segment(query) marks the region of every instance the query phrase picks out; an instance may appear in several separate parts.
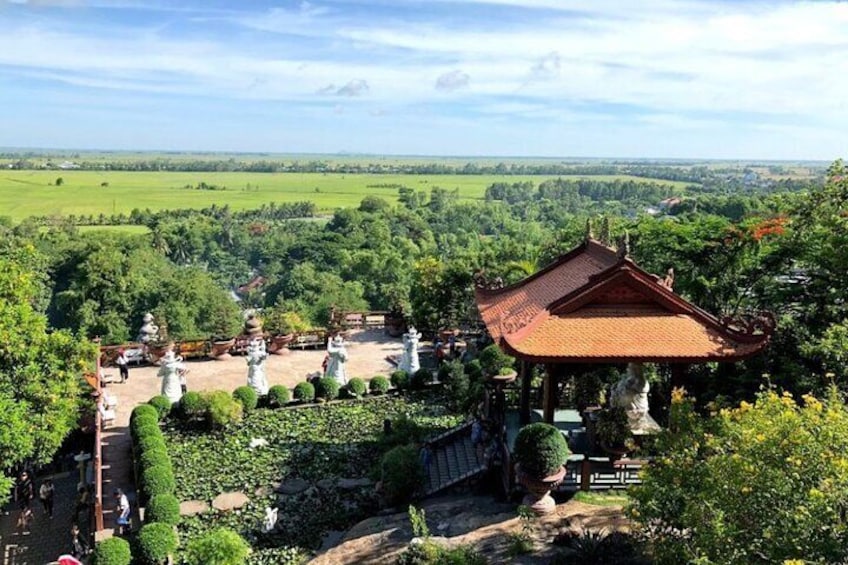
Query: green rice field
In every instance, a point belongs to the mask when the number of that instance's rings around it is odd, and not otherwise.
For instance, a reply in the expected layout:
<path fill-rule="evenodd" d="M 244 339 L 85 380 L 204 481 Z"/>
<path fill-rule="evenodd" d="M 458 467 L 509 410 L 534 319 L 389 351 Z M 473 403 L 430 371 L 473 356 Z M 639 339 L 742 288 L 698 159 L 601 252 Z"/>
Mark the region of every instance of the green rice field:
<path fill-rule="evenodd" d="M 428 191 L 434 186 L 449 190 L 458 189 L 461 199 L 482 199 L 487 187 L 496 182 L 519 182 L 530 181 L 537 184 L 557 176 L 549 175 L 446 175 L 298 173 L 188 172 L 82 171 L 64 170 L 2 170 L 0 174 L 0 214 L 18 221 L 33 215 L 52 216 L 129 213 L 135 208 L 157 210 L 229 205 L 234 210 L 259 208 L 262 204 L 302 201 L 313 201 L 322 212 L 329 212 L 338 208 L 358 206 L 365 195 L 379 196 L 393 202 L 397 200 L 399 186 Z M 591 177 L 599 180 L 630 179 L 643 182 L 651 179 L 621 175 L 600 175 Z M 193 188 L 201 182 L 216 186 L 219 190 L 200 190 Z M 682 189 L 688 183 L 660 180 L 655 181 L 661 184 L 672 185 Z M 583 175 L 563 178 L 588 178 Z M 61 176 L 61 187 L 55 184 Z"/>

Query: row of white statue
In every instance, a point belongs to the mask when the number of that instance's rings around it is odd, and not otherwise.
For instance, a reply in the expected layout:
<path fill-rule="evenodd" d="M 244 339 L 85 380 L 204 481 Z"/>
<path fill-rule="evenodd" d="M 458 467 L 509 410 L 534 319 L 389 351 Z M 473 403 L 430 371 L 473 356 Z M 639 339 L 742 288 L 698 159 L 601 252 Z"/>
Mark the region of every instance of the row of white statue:
<path fill-rule="evenodd" d="M 259 395 L 268 395 L 269 386 L 264 364 L 268 357 L 264 338 L 256 337 L 249 342 L 246 359 L 248 367 L 247 384 Z M 186 371 L 184 359 L 171 350 L 161 357 L 158 377 L 162 379 L 160 393 L 176 403 L 182 397 L 181 377 Z M 347 384 L 346 362 L 348 361 L 348 353 L 342 337 L 337 335 L 327 342 L 327 358 L 324 376 L 336 379 L 341 386 Z M 417 349 L 417 345 L 420 335 L 412 328 L 404 337 L 405 350 L 404 355 L 406 365 L 413 371 L 419 367 Z"/>

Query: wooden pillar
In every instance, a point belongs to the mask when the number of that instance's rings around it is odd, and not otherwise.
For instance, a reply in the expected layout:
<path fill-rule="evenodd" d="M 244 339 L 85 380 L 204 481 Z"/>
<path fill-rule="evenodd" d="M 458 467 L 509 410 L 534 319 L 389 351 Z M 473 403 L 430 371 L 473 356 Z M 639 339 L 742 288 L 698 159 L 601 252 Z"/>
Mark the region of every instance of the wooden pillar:
<path fill-rule="evenodd" d="M 546 373 L 544 381 L 543 417 L 544 423 L 554 424 L 554 415 L 557 403 L 557 375 L 556 366 L 551 364 L 546 364 L 545 369 Z"/>
<path fill-rule="evenodd" d="M 688 368 L 688 364 L 682 363 L 673 363 L 671 366 L 671 386 L 672 390 L 675 388 L 685 388 L 685 375 Z"/>
<path fill-rule="evenodd" d="M 519 422 L 522 427 L 530 423 L 530 404 L 531 384 L 532 374 L 530 364 L 526 361 L 522 360 L 520 364 L 521 385 L 519 413 Z"/>

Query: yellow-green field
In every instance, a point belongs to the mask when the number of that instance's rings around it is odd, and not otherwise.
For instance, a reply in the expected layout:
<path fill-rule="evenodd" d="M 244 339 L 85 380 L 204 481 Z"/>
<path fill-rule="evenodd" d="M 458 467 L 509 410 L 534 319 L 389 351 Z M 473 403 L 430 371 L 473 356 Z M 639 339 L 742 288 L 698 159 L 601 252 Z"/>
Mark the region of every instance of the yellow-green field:
<path fill-rule="evenodd" d="M 0 175 L 0 215 L 11 216 L 16 222 L 32 215 L 74 215 L 129 213 L 135 208 L 156 210 L 230 205 L 235 210 L 257 208 L 263 204 L 313 200 L 321 212 L 328 212 L 337 208 L 357 206 L 365 195 L 376 195 L 391 201 L 397 201 L 399 185 L 426 191 L 435 186 L 450 190 L 458 188 L 462 199 L 481 199 L 489 185 L 496 182 L 540 182 L 557 176 L 443 175 L 394 174 L 390 175 L 305 173 L 149 172 L 52 170 L 47 171 L 1 170 Z M 599 180 L 630 179 L 643 182 L 651 179 L 621 175 L 601 175 L 591 177 Z M 201 183 L 227 188 L 224 190 L 200 190 L 184 187 Z M 682 189 L 688 183 L 656 180 L 661 183 Z M 56 180 L 61 177 L 62 185 L 56 187 Z M 583 175 L 563 178 L 588 178 Z"/>

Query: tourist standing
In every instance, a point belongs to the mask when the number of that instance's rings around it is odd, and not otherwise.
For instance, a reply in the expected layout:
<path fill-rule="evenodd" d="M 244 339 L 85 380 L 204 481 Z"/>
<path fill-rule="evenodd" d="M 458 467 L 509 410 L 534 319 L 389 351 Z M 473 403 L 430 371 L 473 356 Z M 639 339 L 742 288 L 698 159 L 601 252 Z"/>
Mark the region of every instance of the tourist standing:
<path fill-rule="evenodd" d="M 77 524 L 72 524 L 71 531 L 72 540 L 71 541 L 73 557 L 80 559 L 88 555 L 90 551 L 88 545 L 82 537 L 79 528 Z"/>
<path fill-rule="evenodd" d="M 78 493 L 72 522 L 78 523 L 80 511 L 84 513 L 84 519 L 88 519 L 88 509 L 90 505 L 90 498 L 88 489 L 84 485 L 78 486 Z"/>
<path fill-rule="evenodd" d="M 41 484 L 39 491 L 39 496 L 45 512 L 51 520 L 53 518 L 54 496 L 54 486 L 52 480 L 48 478 Z"/>
<path fill-rule="evenodd" d="M 20 473 L 15 493 L 20 512 L 17 524 L 18 533 L 25 535 L 30 534 L 30 526 L 32 519 L 31 503 L 34 496 L 34 486 L 28 472 L 25 470 Z"/>
<path fill-rule="evenodd" d="M 118 514 L 117 522 L 117 535 L 123 535 L 129 526 L 130 512 L 131 510 L 129 502 L 127 497 L 121 489 L 116 489 L 114 492 L 114 496 L 117 502 L 117 510 Z"/>
<path fill-rule="evenodd" d="M 121 380 L 121 384 L 127 381 L 129 376 L 128 367 L 128 361 L 125 350 L 121 347 L 118 351 L 118 355 L 116 359 L 116 363 L 119 369 Z"/>

